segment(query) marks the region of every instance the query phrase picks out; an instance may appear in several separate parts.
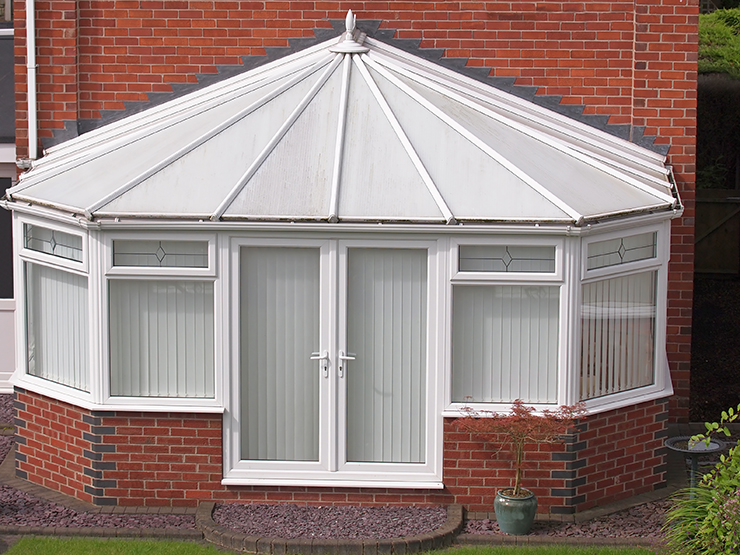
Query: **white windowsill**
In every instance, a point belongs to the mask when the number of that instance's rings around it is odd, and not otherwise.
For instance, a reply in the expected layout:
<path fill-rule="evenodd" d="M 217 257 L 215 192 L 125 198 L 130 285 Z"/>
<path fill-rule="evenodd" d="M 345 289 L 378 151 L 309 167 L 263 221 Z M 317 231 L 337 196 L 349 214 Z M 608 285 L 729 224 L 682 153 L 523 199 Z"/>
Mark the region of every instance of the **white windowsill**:
<path fill-rule="evenodd" d="M 39 394 L 89 410 L 94 411 L 152 412 L 179 412 L 203 414 L 223 414 L 224 406 L 216 405 L 213 400 L 208 400 L 208 404 L 199 403 L 200 400 L 188 399 L 174 399 L 172 403 L 157 399 L 127 399 L 128 402 L 120 402 L 113 404 L 96 403 L 89 399 L 90 394 L 82 391 L 78 391 L 56 383 L 32 376 L 21 375 L 17 372 L 11 380 L 12 385 Z"/>
<path fill-rule="evenodd" d="M 383 481 L 361 480 L 344 480 L 335 478 L 315 479 L 296 479 L 222 478 L 221 484 L 227 486 L 245 486 L 249 485 L 264 486 L 290 486 L 313 487 L 335 487 L 358 488 L 378 488 L 401 489 L 444 489 L 444 483 L 436 481 Z"/>

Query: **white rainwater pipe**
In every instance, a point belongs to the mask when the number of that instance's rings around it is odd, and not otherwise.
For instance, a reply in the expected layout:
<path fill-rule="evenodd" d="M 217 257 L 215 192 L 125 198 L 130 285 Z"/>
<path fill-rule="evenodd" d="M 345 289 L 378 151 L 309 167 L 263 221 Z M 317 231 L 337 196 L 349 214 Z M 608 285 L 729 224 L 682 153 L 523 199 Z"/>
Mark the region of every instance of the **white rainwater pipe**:
<path fill-rule="evenodd" d="M 28 151 L 30 160 L 36 160 L 38 156 L 37 141 L 38 143 L 37 122 L 37 98 L 36 69 L 35 18 L 35 0 L 26 0 L 26 44 L 27 78 L 28 124 Z"/>

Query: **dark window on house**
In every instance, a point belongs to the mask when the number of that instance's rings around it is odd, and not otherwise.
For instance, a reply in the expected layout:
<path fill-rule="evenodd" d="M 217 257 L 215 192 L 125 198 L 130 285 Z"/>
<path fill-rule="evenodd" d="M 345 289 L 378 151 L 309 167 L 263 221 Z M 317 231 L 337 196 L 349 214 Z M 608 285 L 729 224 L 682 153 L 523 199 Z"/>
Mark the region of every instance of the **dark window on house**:
<path fill-rule="evenodd" d="M 12 0 L 0 0 L 0 23 L 12 22 L 13 19 L 12 14 Z"/>
<path fill-rule="evenodd" d="M 13 298 L 13 278 L 12 247 L 12 223 L 11 213 L 4 209 L 0 208 L 0 298 Z M 4 191 L 11 186 L 11 178 L 0 178 L 0 191 Z"/>

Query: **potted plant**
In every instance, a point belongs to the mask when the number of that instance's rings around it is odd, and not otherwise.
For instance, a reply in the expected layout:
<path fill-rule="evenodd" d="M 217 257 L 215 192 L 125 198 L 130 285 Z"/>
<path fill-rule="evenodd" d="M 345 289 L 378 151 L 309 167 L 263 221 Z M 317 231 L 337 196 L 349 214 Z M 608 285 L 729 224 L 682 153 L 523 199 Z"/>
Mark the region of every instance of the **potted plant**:
<path fill-rule="evenodd" d="M 518 535 L 527 534 L 531 528 L 537 508 L 537 500 L 533 493 L 521 485 L 523 471 L 525 464 L 525 448 L 526 444 L 559 443 L 564 441 L 564 435 L 575 425 L 578 419 L 586 415 L 585 407 L 581 403 L 569 406 L 565 405 L 553 411 L 547 410 L 538 412 L 532 407 L 525 406 L 522 400 L 518 399 L 513 402 L 510 413 L 502 413 L 474 409 L 470 407 L 463 408 L 464 417 L 458 420 L 457 424 L 460 429 L 467 431 L 493 445 L 508 446 L 513 454 L 513 463 L 515 474 L 513 486 L 497 491 L 494 503 L 494 508 L 499 528 L 507 534 Z"/>

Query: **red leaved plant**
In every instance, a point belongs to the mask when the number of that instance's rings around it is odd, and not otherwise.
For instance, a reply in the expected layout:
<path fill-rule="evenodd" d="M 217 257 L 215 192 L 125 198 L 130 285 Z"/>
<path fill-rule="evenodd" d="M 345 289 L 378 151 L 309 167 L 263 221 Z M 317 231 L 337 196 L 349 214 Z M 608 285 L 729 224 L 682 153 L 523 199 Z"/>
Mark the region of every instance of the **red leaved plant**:
<path fill-rule="evenodd" d="M 515 478 L 514 485 L 506 494 L 516 498 L 527 494 L 522 494 L 521 481 L 525 455 L 525 443 L 560 443 L 565 440 L 564 436 L 586 413 L 585 406 L 581 403 L 573 405 L 564 405 L 553 411 L 545 410 L 537 413 L 534 408 L 525 406 L 520 398 L 513 402 L 510 413 L 498 413 L 491 411 L 477 410 L 467 406 L 460 410 L 466 415 L 457 421 L 457 426 L 461 429 L 469 432 L 491 444 L 509 444 L 514 455 Z"/>

